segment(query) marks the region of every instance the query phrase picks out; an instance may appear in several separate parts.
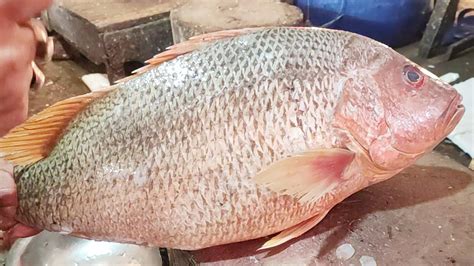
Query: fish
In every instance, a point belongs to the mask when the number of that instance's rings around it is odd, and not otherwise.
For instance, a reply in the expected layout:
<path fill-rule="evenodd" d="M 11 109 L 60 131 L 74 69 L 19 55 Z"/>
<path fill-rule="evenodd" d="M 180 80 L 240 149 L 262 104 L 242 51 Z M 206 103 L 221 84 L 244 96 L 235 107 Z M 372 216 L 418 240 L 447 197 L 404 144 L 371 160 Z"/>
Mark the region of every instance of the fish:
<path fill-rule="evenodd" d="M 462 98 L 453 87 L 384 44 L 357 34 L 339 30 L 305 27 L 261 27 L 221 31 L 200 35 L 175 45 L 153 57 L 132 75 L 102 90 L 60 101 L 28 119 L 0 140 L 0 155 L 15 165 L 14 177 L 17 185 L 18 201 L 17 220 L 28 226 L 89 239 L 191 250 L 271 236 L 259 249 L 272 248 L 300 236 L 315 226 L 341 201 L 364 188 L 391 178 L 430 151 L 452 131 L 464 114 Z"/>

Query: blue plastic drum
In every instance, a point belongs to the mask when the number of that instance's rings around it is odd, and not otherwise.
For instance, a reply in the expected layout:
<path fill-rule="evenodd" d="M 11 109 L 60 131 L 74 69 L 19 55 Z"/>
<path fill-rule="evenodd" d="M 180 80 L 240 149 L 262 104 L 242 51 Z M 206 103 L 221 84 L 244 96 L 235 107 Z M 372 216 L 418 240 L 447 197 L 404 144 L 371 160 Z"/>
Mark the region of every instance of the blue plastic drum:
<path fill-rule="evenodd" d="M 300 7 L 313 26 L 320 26 L 332 21 L 328 28 L 340 29 L 357 33 L 367 36 L 393 47 L 399 47 L 413 42 L 419 39 L 422 35 L 431 14 L 433 6 L 432 0 L 296 0 L 295 4 Z"/>

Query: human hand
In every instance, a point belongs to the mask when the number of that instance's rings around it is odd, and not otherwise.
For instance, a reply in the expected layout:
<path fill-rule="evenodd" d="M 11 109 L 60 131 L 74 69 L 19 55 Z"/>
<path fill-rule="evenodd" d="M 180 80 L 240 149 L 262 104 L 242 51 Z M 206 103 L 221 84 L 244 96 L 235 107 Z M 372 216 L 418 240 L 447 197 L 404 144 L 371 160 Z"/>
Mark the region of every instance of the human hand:
<path fill-rule="evenodd" d="M 15 126 L 21 123 L 26 119 L 28 107 L 28 91 L 30 87 L 33 75 L 33 62 L 36 52 L 37 42 L 47 37 L 38 30 L 39 25 L 29 20 L 49 5 L 53 0 L 0 0 L 0 137 L 4 135 Z M 0 158 L 0 230 L 4 230 L 2 240 L 2 248 L 8 248 L 16 238 L 31 236 L 40 231 L 18 223 L 15 218 L 18 202 L 15 182 L 13 176 L 13 166 Z"/>
<path fill-rule="evenodd" d="M 33 75 L 32 63 L 35 58 L 38 38 L 45 38 L 48 36 L 40 36 L 41 32 L 33 29 L 38 28 L 38 24 L 29 20 L 50 4 L 53 0 L 0 0 L 0 136 L 5 135 L 10 129 L 23 122 L 27 118 L 28 102 L 28 91 L 30 87 Z"/>
<path fill-rule="evenodd" d="M 13 166 L 4 160 L 0 159 L 0 230 L 4 230 L 0 247 L 0 249 L 8 249 L 16 239 L 34 235 L 40 232 L 41 230 L 18 223 L 15 218 L 16 211 L 18 204 L 16 186 L 13 176 Z"/>

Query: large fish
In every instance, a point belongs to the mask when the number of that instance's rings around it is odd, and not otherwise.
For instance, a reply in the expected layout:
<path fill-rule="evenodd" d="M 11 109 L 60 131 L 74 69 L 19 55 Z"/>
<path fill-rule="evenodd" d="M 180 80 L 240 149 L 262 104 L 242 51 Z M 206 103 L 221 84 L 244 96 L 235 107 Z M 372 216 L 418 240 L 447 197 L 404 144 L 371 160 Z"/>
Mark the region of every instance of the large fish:
<path fill-rule="evenodd" d="M 337 204 L 350 195 L 370 185 L 391 177 L 434 148 L 457 124 L 463 113 L 460 95 L 450 86 L 388 47 L 371 39 L 347 32 L 315 28 L 259 28 L 226 31 L 199 36 L 177 45 L 148 61 L 148 65 L 133 76 L 103 91 L 80 96 L 57 103 L 13 130 L 0 141 L 0 149 L 4 158 L 14 163 L 19 202 L 17 219 L 27 225 L 87 238 L 191 250 L 277 234 L 261 248 L 273 247 L 298 236 L 315 226 Z"/>

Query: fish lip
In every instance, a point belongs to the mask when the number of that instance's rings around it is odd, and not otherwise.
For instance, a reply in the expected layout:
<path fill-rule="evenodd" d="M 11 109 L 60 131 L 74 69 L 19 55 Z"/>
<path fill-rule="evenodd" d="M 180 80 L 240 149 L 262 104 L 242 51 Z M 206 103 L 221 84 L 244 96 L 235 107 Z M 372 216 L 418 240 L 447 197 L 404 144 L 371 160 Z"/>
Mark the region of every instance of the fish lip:
<path fill-rule="evenodd" d="M 463 98 L 462 97 L 459 93 L 456 93 L 456 95 L 451 102 L 448 108 L 448 110 L 446 116 L 446 121 L 444 124 L 444 131 L 442 131 L 442 133 L 441 137 L 445 137 L 449 135 L 451 133 L 461 120 L 464 115 L 465 109 L 464 105 L 462 103 Z"/>
<path fill-rule="evenodd" d="M 457 92 L 451 101 L 445 111 L 441 117 L 442 121 L 438 124 L 440 129 L 438 134 L 434 133 L 433 145 L 424 150 L 415 152 L 411 151 L 406 151 L 397 147 L 392 144 L 392 148 L 398 152 L 407 156 L 411 156 L 415 157 L 419 156 L 423 154 L 428 150 L 433 149 L 444 139 L 452 132 L 457 125 L 461 119 L 465 111 L 465 107 L 462 104 L 463 97 Z"/>
<path fill-rule="evenodd" d="M 443 126 L 445 127 L 441 130 L 441 134 L 445 134 L 436 140 L 440 141 L 438 141 L 428 148 L 418 152 L 412 152 L 404 151 L 398 148 L 393 145 L 389 145 L 396 151 L 403 155 L 414 159 L 418 158 L 423 155 L 426 151 L 434 149 L 437 144 L 442 140 L 454 129 L 461 119 L 465 111 L 465 109 L 462 103 L 462 96 L 457 93 L 453 98 L 446 109 L 442 119 L 444 120 Z M 358 147 L 360 153 L 364 159 L 371 163 L 369 170 L 374 178 L 383 178 L 392 175 L 401 171 L 405 168 L 404 167 L 398 168 L 388 168 L 378 164 L 371 157 L 369 153 L 369 148 L 362 145 L 350 130 L 346 130 L 351 137 L 352 143 L 354 143 L 356 147 Z M 387 130 L 391 131 L 390 126 Z"/>
<path fill-rule="evenodd" d="M 447 124 L 446 128 L 445 137 L 449 135 L 456 127 L 461 120 L 465 112 L 465 108 L 464 105 L 460 104 L 459 104 L 456 109 L 453 115 Z"/>

